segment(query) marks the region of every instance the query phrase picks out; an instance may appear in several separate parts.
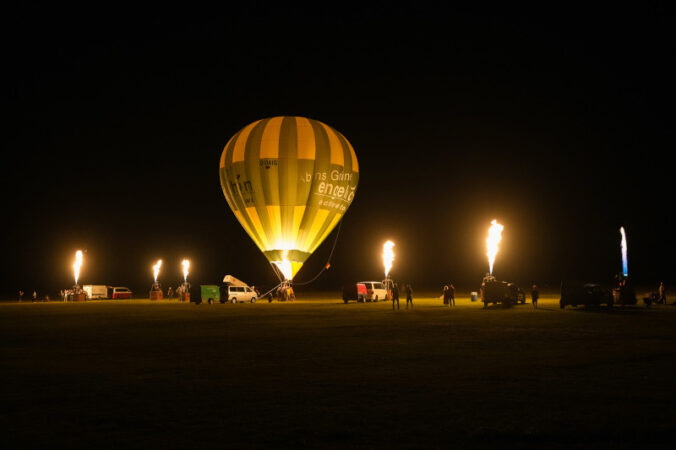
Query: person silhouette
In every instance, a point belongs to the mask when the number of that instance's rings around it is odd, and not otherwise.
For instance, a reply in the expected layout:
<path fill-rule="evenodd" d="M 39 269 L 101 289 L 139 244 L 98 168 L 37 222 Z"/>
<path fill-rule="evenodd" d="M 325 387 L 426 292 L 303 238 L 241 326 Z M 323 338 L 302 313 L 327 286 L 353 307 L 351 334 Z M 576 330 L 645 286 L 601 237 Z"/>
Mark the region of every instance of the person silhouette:
<path fill-rule="evenodd" d="M 532 287 L 532 293 L 531 291 L 533 307 L 536 309 L 538 308 L 539 291 L 536 284 L 533 284 Z"/>
<path fill-rule="evenodd" d="M 412 310 L 413 308 L 413 302 L 412 293 L 413 291 L 410 284 L 406 284 L 405 288 L 406 296 L 406 309 L 408 309 L 408 306 L 410 302 L 411 308 Z"/>
<path fill-rule="evenodd" d="M 395 301 L 396 303 L 396 309 L 399 310 L 399 289 L 397 283 L 393 283 L 392 290 L 392 306 L 394 311 L 395 309 Z"/>

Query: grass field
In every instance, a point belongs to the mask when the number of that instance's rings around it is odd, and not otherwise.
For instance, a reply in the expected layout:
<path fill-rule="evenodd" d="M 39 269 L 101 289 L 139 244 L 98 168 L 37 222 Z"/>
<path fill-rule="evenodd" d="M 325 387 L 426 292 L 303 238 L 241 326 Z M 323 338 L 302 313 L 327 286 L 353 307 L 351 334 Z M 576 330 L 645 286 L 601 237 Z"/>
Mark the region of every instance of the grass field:
<path fill-rule="evenodd" d="M 280 303 L 196 305 L 165 301 L 105 301 L 81 303 L 0 303 L 1 419 L 4 448 L 34 447 L 145 448 L 281 447 L 292 448 L 452 447 L 461 448 L 669 448 L 676 442 L 676 306 L 561 311 L 554 296 L 546 296 L 537 311 L 529 304 L 510 308 L 494 307 L 486 309 L 462 297 L 455 308 L 443 308 L 437 298 L 416 299 L 415 310 L 392 312 L 390 303 L 350 304 L 334 299 Z"/>

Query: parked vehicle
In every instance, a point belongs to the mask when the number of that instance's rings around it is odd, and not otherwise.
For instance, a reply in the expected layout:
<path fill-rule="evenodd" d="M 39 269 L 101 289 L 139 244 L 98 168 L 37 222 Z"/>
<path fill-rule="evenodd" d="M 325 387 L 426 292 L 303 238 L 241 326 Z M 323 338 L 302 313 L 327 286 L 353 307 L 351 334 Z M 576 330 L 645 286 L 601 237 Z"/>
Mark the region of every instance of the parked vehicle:
<path fill-rule="evenodd" d="M 344 303 L 348 303 L 349 300 L 355 300 L 358 302 L 365 302 L 368 294 L 366 285 L 363 283 L 353 283 L 342 286 L 342 296 Z"/>
<path fill-rule="evenodd" d="M 229 300 L 231 303 L 248 302 L 254 303 L 257 299 L 257 295 L 255 291 L 250 287 L 228 285 L 223 287 L 221 294 L 220 302 L 224 303 Z"/>
<path fill-rule="evenodd" d="M 89 299 L 102 299 L 109 298 L 108 286 L 104 285 L 83 285 L 83 289 Z"/>
<path fill-rule="evenodd" d="M 366 301 L 375 302 L 382 300 L 387 300 L 387 290 L 385 286 L 382 282 L 374 281 L 362 281 L 358 284 L 364 284 L 367 290 Z"/>
<path fill-rule="evenodd" d="M 510 306 L 519 303 L 523 304 L 526 300 L 525 292 L 514 283 L 510 283 L 503 281 L 498 281 L 494 279 L 492 279 L 482 282 L 481 293 L 481 297 L 485 308 L 491 303 L 501 303 L 506 306 Z"/>
<path fill-rule="evenodd" d="M 563 309 L 568 305 L 577 307 L 578 305 L 589 306 L 599 306 L 603 304 L 610 308 L 613 306 L 613 295 L 610 289 L 604 288 L 600 284 L 592 283 L 583 284 L 578 282 L 562 282 L 561 287 L 560 308 Z"/>
<path fill-rule="evenodd" d="M 205 300 L 208 304 L 212 304 L 216 301 L 221 301 L 221 294 L 220 289 L 218 285 L 200 285 L 200 295 L 199 299 L 196 299 L 196 303 L 200 303 Z"/>
<path fill-rule="evenodd" d="M 131 299 L 133 293 L 132 292 L 129 288 L 125 287 L 113 287 L 112 289 L 112 293 L 111 298 L 114 299 Z"/>
<path fill-rule="evenodd" d="M 249 302 L 254 303 L 257 299 L 257 293 L 245 283 L 231 275 L 226 275 L 222 281 L 226 284 L 220 288 L 220 302 L 224 303 L 227 301 L 234 303 L 243 302 Z"/>

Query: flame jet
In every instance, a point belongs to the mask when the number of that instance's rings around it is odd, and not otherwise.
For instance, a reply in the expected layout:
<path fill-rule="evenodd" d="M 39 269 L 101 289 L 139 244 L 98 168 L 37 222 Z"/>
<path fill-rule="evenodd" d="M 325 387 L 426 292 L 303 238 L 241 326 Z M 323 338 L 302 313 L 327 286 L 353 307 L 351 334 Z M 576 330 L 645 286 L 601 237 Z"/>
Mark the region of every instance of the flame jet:
<path fill-rule="evenodd" d="M 623 227 L 620 227 L 621 241 L 622 264 L 623 270 L 623 274 L 626 278 L 628 275 L 628 271 L 627 248 L 627 244 L 625 231 Z"/>
<path fill-rule="evenodd" d="M 75 261 L 73 265 L 74 275 L 75 285 L 77 285 L 80 273 L 80 270 L 83 263 L 83 254 L 81 250 L 78 250 L 76 253 L 75 257 L 76 257 Z"/>
<path fill-rule="evenodd" d="M 154 276 L 154 282 L 157 283 L 157 280 L 160 270 L 162 264 L 162 260 L 161 259 L 157 261 L 157 263 L 153 266 Z"/>
<path fill-rule="evenodd" d="M 182 262 L 184 279 L 184 282 L 187 282 L 187 278 L 189 271 L 190 263 L 188 259 L 184 259 Z"/>
<path fill-rule="evenodd" d="M 272 261 L 275 265 L 283 275 L 285 280 L 292 280 L 294 275 L 294 271 L 293 264 L 289 261 L 288 256 L 289 250 L 283 250 L 281 253 L 281 261 Z"/>
<path fill-rule="evenodd" d="M 387 278 L 392 267 L 394 258 L 393 248 L 395 244 L 391 241 L 388 240 L 383 247 L 383 253 L 382 255 L 385 272 L 385 277 Z"/>
<path fill-rule="evenodd" d="M 504 226 L 500 224 L 494 219 L 491 223 L 486 241 L 487 247 L 487 253 L 489 265 L 489 273 L 492 275 L 495 259 L 498 252 L 499 243 L 503 237 L 501 236 Z"/>

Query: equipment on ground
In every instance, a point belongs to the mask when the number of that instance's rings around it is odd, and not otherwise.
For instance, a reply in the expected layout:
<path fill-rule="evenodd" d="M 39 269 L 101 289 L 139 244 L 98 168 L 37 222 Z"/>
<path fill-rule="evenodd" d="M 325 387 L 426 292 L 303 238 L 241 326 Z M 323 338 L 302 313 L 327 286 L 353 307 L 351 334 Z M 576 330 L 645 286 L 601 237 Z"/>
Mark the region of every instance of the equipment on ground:
<path fill-rule="evenodd" d="M 149 299 L 152 300 L 159 300 L 163 299 L 163 292 L 160 283 L 155 282 L 151 287 L 151 289 L 149 293 Z"/>
<path fill-rule="evenodd" d="M 621 306 L 630 305 L 637 305 L 637 300 L 636 293 L 631 283 L 628 278 L 624 277 L 620 277 L 620 280 L 618 284 L 612 291 L 612 295 L 614 304 Z"/>

